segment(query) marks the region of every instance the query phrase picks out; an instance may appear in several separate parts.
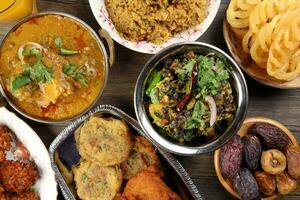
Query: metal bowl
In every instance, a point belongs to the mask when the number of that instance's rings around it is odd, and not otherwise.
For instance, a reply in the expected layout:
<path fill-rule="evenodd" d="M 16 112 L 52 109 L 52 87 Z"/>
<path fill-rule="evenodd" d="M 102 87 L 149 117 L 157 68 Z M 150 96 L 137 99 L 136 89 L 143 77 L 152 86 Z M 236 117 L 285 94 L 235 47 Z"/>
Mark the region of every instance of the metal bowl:
<path fill-rule="evenodd" d="M 43 123 L 51 124 L 64 123 L 68 122 L 85 113 L 95 104 L 102 94 L 102 92 L 105 88 L 108 77 L 109 70 L 109 66 L 113 65 L 115 55 L 114 50 L 114 45 L 112 40 L 107 32 L 103 28 L 98 31 L 102 39 L 104 39 L 108 46 L 109 50 L 109 57 L 105 47 L 102 41 L 99 37 L 97 33 L 87 24 L 83 21 L 78 18 L 68 14 L 59 12 L 44 12 L 42 13 L 34 14 L 23 19 L 15 24 L 5 36 L 0 45 L 0 53 L 1 53 L 3 45 L 10 33 L 16 30 L 20 26 L 26 22 L 34 18 L 49 15 L 55 15 L 64 17 L 69 19 L 73 21 L 87 30 L 94 38 L 97 42 L 99 46 L 102 51 L 104 58 L 104 68 L 105 66 L 104 72 L 105 74 L 103 87 L 99 92 L 97 98 L 85 109 L 81 112 L 69 118 L 65 118 L 61 120 L 52 120 L 39 117 L 33 116 L 29 114 L 25 111 L 21 109 L 14 103 L 10 94 L 3 85 L 2 77 L 0 73 L 0 107 L 6 104 L 3 99 L 3 96 L 11 107 L 18 112 L 24 116 L 32 120 Z"/>
<path fill-rule="evenodd" d="M 176 44 L 164 49 L 154 56 L 146 63 L 139 76 L 136 85 L 134 95 L 134 105 L 137 118 L 143 130 L 154 144 L 163 149 L 172 153 L 180 155 L 195 155 L 209 153 L 219 148 L 229 141 L 233 135 L 235 135 L 239 129 L 245 117 L 248 104 L 248 91 L 245 79 L 241 71 L 235 61 L 223 51 L 218 48 L 208 44 L 199 42 L 185 42 Z M 171 56 L 190 50 L 193 50 L 199 54 L 204 54 L 213 53 L 226 63 L 226 67 L 230 75 L 230 82 L 233 88 L 236 98 L 237 109 L 233 121 L 222 134 L 217 137 L 217 138 L 199 146 L 192 146 L 179 144 L 171 141 L 165 138 L 158 133 L 152 125 L 147 115 L 144 105 L 144 93 L 148 77 L 155 68 L 158 67 L 161 62 Z"/>

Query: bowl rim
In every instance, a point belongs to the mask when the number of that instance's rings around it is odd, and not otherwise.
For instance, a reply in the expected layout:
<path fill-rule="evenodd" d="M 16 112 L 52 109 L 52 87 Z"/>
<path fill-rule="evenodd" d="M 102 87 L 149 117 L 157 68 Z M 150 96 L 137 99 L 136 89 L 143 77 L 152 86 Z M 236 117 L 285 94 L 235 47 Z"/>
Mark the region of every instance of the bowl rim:
<path fill-rule="evenodd" d="M 241 128 L 246 125 L 244 124 L 250 123 L 254 123 L 261 122 L 270 124 L 275 126 L 279 128 L 288 136 L 291 141 L 293 145 L 299 146 L 299 145 L 295 137 L 292 133 L 286 126 L 275 120 L 269 118 L 258 116 L 254 117 L 250 117 L 245 119 L 241 127 Z M 219 181 L 221 184 L 226 190 L 228 192 L 233 196 L 238 199 L 241 199 L 237 192 L 233 189 L 231 185 L 227 183 L 228 180 L 224 178 L 224 177 L 221 172 L 221 169 L 219 161 L 221 152 L 221 149 L 219 149 L 214 152 L 214 165 L 215 171 Z M 269 197 L 265 197 L 261 199 L 263 200 L 272 200 L 277 199 L 280 195 L 279 193 L 275 193 L 275 194 Z"/>
<path fill-rule="evenodd" d="M 24 110 L 23 110 L 16 105 L 6 92 L 5 88 L 2 81 L 2 77 L 0 74 L 0 96 L 2 95 L 11 107 L 15 110 L 20 114 L 29 119 L 40 123 L 51 124 L 64 124 L 73 120 L 76 118 L 81 116 L 90 110 L 94 106 L 101 96 L 107 84 L 109 70 L 108 55 L 105 47 L 102 41 L 94 30 L 85 22 L 77 17 L 63 12 L 49 11 L 37 13 L 28 16 L 16 22 L 4 36 L 2 41 L 0 41 L 0 52 L 5 42 L 10 34 L 23 24 L 34 18 L 39 17 L 50 15 L 53 15 L 65 17 L 77 23 L 87 30 L 96 41 L 97 42 L 104 57 L 104 80 L 103 85 L 94 101 L 87 107 L 76 115 L 60 120 L 56 120 L 46 119 L 41 117 L 37 117 L 29 114 Z"/>
<path fill-rule="evenodd" d="M 246 112 L 248 107 L 248 93 L 247 84 L 245 79 L 241 71 L 238 66 L 235 62 L 230 56 L 220 49 L 212 45 L 206 43 L 200 42 L 183 42 L 181 43 L 177 43 L 165 48 L 155 55 L 150 58 L 141 71 L 137 80 L 134 93 L 134 103 L 135 113 L 137 117 L 139 123 L 143 130 L 148 136 L 152 143 L 166 151 L 179 155 L 185 156 L 189 156 L 202 154 L 209 153 L 219 148 L 229 141 L 234 135 L 238 130 L 246 116 Z M 226 131 L 222 134 L 216 139 L 204 145 L 200 146 L 187 146 L 176 144 L 165 138 L 158 133 L 151 124 L 145 111 L 143 103 L 144 91 L 144 86 L 146 82 L 149 71 L 154 68 L 156 63 L 165 56 L 169 52 L 173 53 L 180 48 L 190 47 L 192 46 L 206 48 L 212 51 L 220 53 L 226 60 L 232 68 L 231 72 L 231 76 L 236 84 L 237 96 L 237 101 L 238 107 L 233 122 L 227 127 Z"/>
<path fill-rule="evenodd" d="M 115 41 L 119 44 L 127 48 L 136 52 L 147 54 L 155 54 L 157 53 L 164 48 L 171 45 L 179 43 L 179 42 L 174 41 L 169 44 L 167 44 L 174 36 L 170 37 L 167 41 L 162 44 L 156 44 L 148 42 L 151 46 L 155 47 L 155 50 L 151 51 L 144 48 L 134 47 L 136 46 L 140 46 L 135 44 L 132 48 L 131 45 L 132 41 L 119 37 L 119 33 L 117 32 L 116 34 L 112 32 L 110 32 L 110 35 L 113 39 Z M 211 25 L 215 19 L 216 17 L 221 4 L 221 0 L 208 0 L 208 9 L 205 11 L 208 13 L 205 19 L 200 23 L 194 27 L 190 27 L 190 28 L 182 32 L 188 31 L 198 26 L 202 26 L 201 27 L 198 31 L 199 32 L 197 38 L 188 40 L 191 41 L 195 41 L 201 37 L 208 29 Z M 100 27 L 105 28 L 109 30 L 105 24 L 105 23 L 100 20 L 98 7 L 94 5 L 96 5 L 98 1 L 105 1 L 103 0 L 89 0 L 89 5 L 96 20 Z M 105 17 L 105 22 L 106 22 L 113 25 L 112 31 L 114 31 L 115 27 L 111 21 L 110 18 Z M 104 5 L 104 6 L 106 10 L 106 6 Z M 135 43 L 139 43 L 137 42 L 132 42 Z M 183 39 L 181 42 L 184 41 Z"/>

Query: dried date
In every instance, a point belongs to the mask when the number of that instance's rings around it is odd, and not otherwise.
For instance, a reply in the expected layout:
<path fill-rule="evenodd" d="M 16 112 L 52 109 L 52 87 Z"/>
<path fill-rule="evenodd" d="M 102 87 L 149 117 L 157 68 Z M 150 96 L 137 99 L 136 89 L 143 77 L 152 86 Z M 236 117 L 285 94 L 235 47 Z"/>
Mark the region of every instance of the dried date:
<path fill-rule="evenodd" d="M 285 150 L 286 148 L 290 143 L 289 137 L 280 129 L 277 127 L 270 124 L 264 123 L 255 123 L 250 129 L 250 133 L 254 134 L 259 138 L 262 143 L 263 146 L 267 149 L 276 149 Z"/>
<path fill-rule="evenodd" d="M 287 165 L 289 175 L 295 179 L 300 179 L 300 148 L 296 146 L 292 145 L 287 148 L 286 153 Z"/>
<path fill-rule="evenodd" d="M 252 170 L 255 170 L 259 166 L 262 149 L 260 141 L 255 135 L 251 134 L 250 134 L 248 135 L 247 135 L 242 138 L 243 148 L 243 161 L 248 168 Z"/>
<path fill-rule="evenodd" d="M 276 190 L 276 184 L 275 177 L 272 175 L 265 172 L 256 171 L 254 175 L 259 187 L 259 189 L 263 195 L 270 196 L 274 194 Z"/>
<path fill-rule="evenodd" d="M 283 195 L 286 195 L 296 190 L 298 186 L 298 185 L 297 181 L 291 178 L 287 172 L 284 172 L 276 176 L 276 183 L 278 192 Z"/>
<path fill-rule="evenodd" d="M 254 177 L 251 173 L 247 168 L 241 168 L 239 172 L 237 173 L 233 179 L 233 183 L 234 187 L 240 196 L 243 200 L 260 200 L 261 198 L 259 187 Z"/>
<path fill-rule="evenodd" d="M 222 174 L 227 178 L 232 178 L 239 172 L 242 159 L 242 150 L 243 148 L 240 136 L 238 135 L 236 135 L 221 149 L 220 164 Z"/>

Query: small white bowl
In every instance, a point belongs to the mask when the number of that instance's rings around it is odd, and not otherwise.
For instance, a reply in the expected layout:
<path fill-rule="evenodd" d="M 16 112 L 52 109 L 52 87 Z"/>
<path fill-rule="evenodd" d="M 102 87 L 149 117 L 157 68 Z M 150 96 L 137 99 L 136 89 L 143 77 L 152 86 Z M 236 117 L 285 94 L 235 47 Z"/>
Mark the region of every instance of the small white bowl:
<path fill-rule="evenodd" d="M 89 0 L 89 3 L 94 16 L 101 27 L 109 32 L 111 37 L 117 42 L 125 47 L 138 52 L 150 54 L 154 54 L 166 47 L 173 44 L 181 42 L 191 41 L 195 41 L 206 31 L 213 21 L 218 11 L 220 4 L 221 0 L 208 0 L 207 16 L 203 22 L 197 26 L 189 29 L 188 30 L 175 35 L 166 42 L 162 44 L 158 45 L 147 41 L 143 41 L 135 42 L 129 41 L 121 37 L 120 36 L 114 25 L 109 17 L 108 13 L 106 9 L 104 0 Z"/>
<path fill-rule="evenodd" d="M 10 112 L 5 108 L 0 108 L 0 124 L 8 127 L 17 137 L 28 150 L 32 158 L 37 166 L 39 170 L 39 174 L 40 176 L 35 186 L 38 194 L 41 200 L 57 200 L 57 184 L 55 178 L 54 172 L 52 169 L 48 152 L 46 148 L 41 140 L 31 127 L 29 126 L 23 121 L 14 114 L 15 113 Z"/>

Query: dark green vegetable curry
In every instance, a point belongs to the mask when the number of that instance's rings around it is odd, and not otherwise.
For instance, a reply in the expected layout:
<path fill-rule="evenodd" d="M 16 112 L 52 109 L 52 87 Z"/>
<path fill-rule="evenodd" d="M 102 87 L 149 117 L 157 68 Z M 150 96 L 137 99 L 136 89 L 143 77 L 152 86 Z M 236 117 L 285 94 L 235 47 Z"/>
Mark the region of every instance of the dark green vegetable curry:
<path fill-rule="evenodd" d="M 236 109 L 236 104 L 231 85 L 229 81 L 230 77 L 229 73 L 226 69 L 224 62 L 212 54 L 205 55 L 199 55 L 190 51 L 175 58 L 164 61 L 159 69 L 152 72 L 148 80 L 145 92 L 145 107 L 155 128 L 164 136 L 178 143 L 196 144 L 203 143 L 215 138 L 224 131 L 233 119 Z"/>

